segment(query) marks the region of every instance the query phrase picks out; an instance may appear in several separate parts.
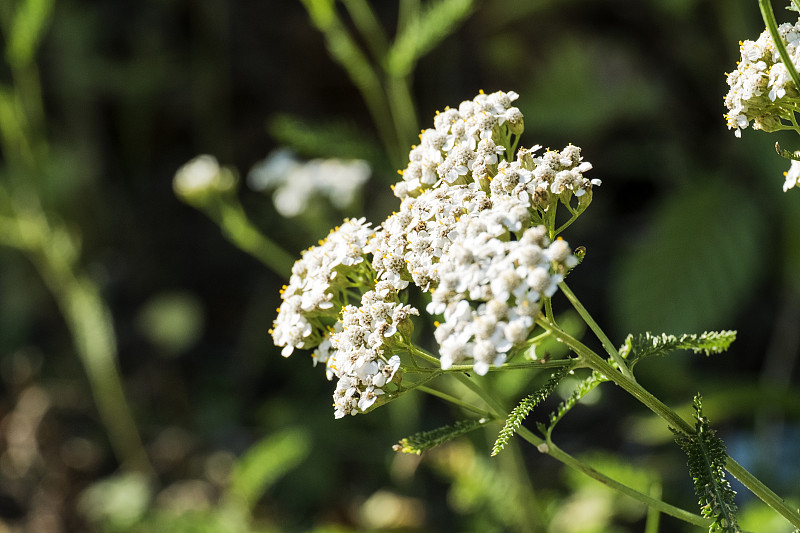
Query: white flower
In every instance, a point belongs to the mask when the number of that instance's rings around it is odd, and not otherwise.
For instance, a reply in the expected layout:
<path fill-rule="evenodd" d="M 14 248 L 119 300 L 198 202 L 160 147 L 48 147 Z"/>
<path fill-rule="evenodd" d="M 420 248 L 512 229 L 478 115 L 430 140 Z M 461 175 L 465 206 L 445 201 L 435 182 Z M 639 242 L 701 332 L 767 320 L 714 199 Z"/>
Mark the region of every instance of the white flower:
<path fill-rule="evenodd" d="M 301 258 L 294 264 L 289 283 L 282 290 L 282 303 L 271 331 L 275 345 L 283 347 L 282 354 L 288 357 L 295 348 L 308 349 L 316 347 L 326 338 L 326 332 L 316 317 L 325 315 L 337 317 L 338 311 L 332 302 L 337 293 L 347 288 L 346 276 L 339 276 L 339 272 L 345 269 L 354 268 L 364 261 L 363 257 L 368 240 L 373 232 L 363 218 L 354 220 L 346 219 L 341 226 L 336 228 L 317 246 L 304 251 Z M 324 351 L 314 358 L 322 360 Z"/>
<path fill-rule="evenodd" d="M 178 169 L 173 180 L 173 188 L 178 196 L 190 201 L 206 194 L 230 191 L 236 186 L 236 179 L 233 173 L 220 167 L 217 159 L 210 155 L 200 155 L 191 160 Z"/>
<path fill-rule="evenodd" d="M 798 93 L 771 37 L 766 29 L 756 41 L 744 41 L 740 46 L 741 58 L 735 70 L 727 75 L 727 81 L 730 88 L 724 100 L 728 111 L 725 115 L 729 129 L 733 129 L 737 137 L 741 137 L 741 130 L 747 128 L 752 120 L 754 129 L 761 129 L 765 131 L 774 131 L 780 127 L 783 119 L 789 119 L 791 112 L 786 110 L 793 106 L 793 101 L 798 97 Z M 792 63 L 796 68 L 800 67 L 800 51 L 798 47 L 798 37 L 800 30 L 800 21 L 795 24 L 781 24 L 778 32 L 786 48 Z"/>
<path fill-rule="evenodd" d="M 786 177 L 783 187 L 784 192 L 786 192 L 790 189 L 794 187 L 800 187 L 800 161 L 792 160 L 791 162 L 790 169 L 784 173 L 785 179 Z"/>
<path fill-rule="evenodd" d="M 351 205 L 360 189 L 370 176 L 371 171 L 368 164 L 361 160 L 317 159 L 306 162 L 302 162 L 295 158 L 288 149 L 280 149 L 273 152 L 265 159 L 253 167 L 248 176 L 248 184 L 255 190 L 274 190 L 273 201 L 278 212 L 285 217 L 294 217 L 304 212 L 309 206 L 312 200 L 319 197 L 325 198 L 339 209 L 344 209 Z"/>

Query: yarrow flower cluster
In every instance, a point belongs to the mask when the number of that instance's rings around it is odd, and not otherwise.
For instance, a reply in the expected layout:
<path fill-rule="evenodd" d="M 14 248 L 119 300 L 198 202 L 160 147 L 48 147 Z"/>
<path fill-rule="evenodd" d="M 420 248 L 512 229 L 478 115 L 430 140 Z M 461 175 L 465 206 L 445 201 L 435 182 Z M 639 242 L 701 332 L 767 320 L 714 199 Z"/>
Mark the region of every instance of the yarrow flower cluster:
<path fill-rule="evenodd" d="M 352 287 L 357 287 L 372 277 L 367 268 L 359 268 L 364 262 L 364 248 L 372 231 L 364 219 L 346 220 L 341 226 L 336 228 L 317 246 L 304 251 L 301 258 L 294 264 L 289 284 L 282 288 L 282 304 L 271 332 L 276 345 L 283 347 L 282 354 L 285 358 L 292 354 L 295 348 L 307 349 L 318 347 L 327 333 L 328 319 L 336 319 L 346 290 Z"/>
<path fill-rule="evenodd" d="M 737 65 L 737 69 L 726 76 L 730 89 L 725 98 L 725 104 L 729 111 L 725 116 L 729 129 L 734 129 L 737 137 L 741 137 L 741 131 L 753 121 L 753 128 L 771 132 L 781 128 L 781 119 L 789 119 L 793 113 L 799 94 L 769 33 L 766 29 L 755 42 L 748 40 L 740 43 L 741 58 Z M 800 20 L 795 24 L 784 23 L 777 28 L 780 36 L 796 69 L 800 65 Z"/>
<path fill-rule="evenodd" d="M 734 130 L 737 137 L 741 137 L 741 130 L 747 128 L 752 120 L 753 128 L 770 132 L 797 126 L 794 116 L 800 94 L 792 79 L 768 30 L 765 30 L 756 41 L 748 40 L 740 43 L 741 58 L 737 65 L 737 69 L 726 76 L 730 89 L 725 98 L 725 105 L 729 111 L 725 115 L 728 127 Z M 778 26 L 778 33 L 795 69 L 800 68 L 800 21 L 794 24 L 785 23 Z M 795 186 L 799 186 L 797 176 L 799 170 L 793 160 L 790 170 L 784 174 L 786 178 L 783 189 L 787 191 Z"/>
<path fill-rule="evenodd" d="M 272 331 L 274 341 L 288 357 L 296 348 L 313 350 L 314 363 L 325 362 L 329 379 L 339 378 L 334 395 L 335 417 L 368 411 L 403 392 L 403 369 L 418 365 L 419 351 L 412 345 L 412 317 L 420 315 L 419 310 L 405 303 L 409 290 L 431 293 L 427 314 L 441 319 L 435 322 L 441 369 L 468 363 L 479 376 L 487 373 L 492 365 L 501 365 L 529 339 L 544 300 L 554 295 L 559 282 L 578 262 L 565 241 L 553 238 L 587 207 L 600 180 L 583 177 L 592 165 L 582 159 L 580 148 L 570 145 L 560 151 L 519 148 L 514 159 L 509 158 L 523 129 L 523 114 L 511 104 L 519 97 L 515 92 L 484 94 L 435 115 L 434 128 L 423 131 L 394 190 L 401 206 L 373 232 L 363 220 L 345 222 L 317 247 L 307 250 L 295 267 Z M 556 210 L 561 203 L 571 212 L 571 220 L 556 230 Z"/>

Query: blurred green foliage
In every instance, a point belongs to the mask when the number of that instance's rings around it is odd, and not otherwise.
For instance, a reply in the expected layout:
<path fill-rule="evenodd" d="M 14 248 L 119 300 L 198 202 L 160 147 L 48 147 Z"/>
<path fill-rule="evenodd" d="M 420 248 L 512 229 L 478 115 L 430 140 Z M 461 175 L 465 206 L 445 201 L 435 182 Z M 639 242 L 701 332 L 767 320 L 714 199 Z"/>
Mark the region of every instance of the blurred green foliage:
<path fill-rule="evenodd" d="M 797 384 L 800 200 L 780 191 L 785 162 L 774 154 L 773 139 L 749 130 L 736 140 L 723 122 L 724 75 L 735 63 L 740 39 L 755 38 L 763 28 L 755 1 L 669 0 L 426 2 L 426 9 L 453 23 L 447 33 L 427 17 L 408 18 L 395 2 L 373 2 L 384 35 L 362 34 L 366 61 L 381 75 L 373 82 L 395 96 L 367 103 L 352 82 L 365 79 L 332 60 L 323 37 L 300 2 L 161 1 L 16 0 L 0 2 L 4 63 L 0 69 L 0 127 L 4 140 L 0 181 L 34 188 L 49 222 L 75 247 L 74 264 L 108 307 L 115 331 L 122 384 L 156 475 L 146 478 L 120 468 L 62 313 L 29 257 L 11 247 L 0 248 L 0 437 L 0 528 L 24 532 L 99 531 L 568 531 L 636 531 L 642 531 L 646 511 L 585 478 L 574 479 L 533 449 L 511 446 L 495 460 L 487 457 L 496 432 L 475 432 L 416 459 L 395 455 L 389 447 L 401 437 L 464 417 L 431 398 L 407 397 L 363 417 L 334 421 L 330 407 L 331 384 L 303 358 L 282 359 L 267 334 L 284 280 L 229 244 L 216 226 L 174 198 L 171 182 L 175 169 L 199 153 L 211 153 L 243 174 L 277 145 L 291 145 L 304 157 L 362 157 L 374 168 L 362 210 L 340 214 L 382 220 L 397 205 L 388 188 L 419 128 L 429 126 L 433 111 L 471 97 L 479 90 L 516 90 L 527 121 L 523 143 L 557 147 L 575 141 L 603 181 L 591 208 L 565 238 L 588 249 L 586 260 L 569 278 L 573 289 L 620 346 L 628 333 L 737 329 L 740 334 L 728 354 L 716 359 L 677 357 L 642 362 L 640 379 L 688 412 L 692 394 L 704 390 L 706 411 L 761 478 L 797 501 L 797 471 L 764 457 L 771 439 L 784 451 L 798 420 Z M 664 499 L 692 507 L 691 480 L 669 470 L 682 459 L 668 439 L 612 388 L 599 403 L 575 410 L 557 429 L 565 447 L 575 451 L 598 448 L 636 458 L 630 482 L 645 491 L 662 482 Z M 330 230 L 280 218 L 266 196 L 242 188 L 237 195 L 254 224 L 295 256 Z M 511 404 L 535 389 L 540 377 L 512 373 L 487 379 Z M 754 532 L 788 531 L 743 498 L 741 524 Z M 354 32 L 365 24 L 357 2 L 308 2 L 338 12 Z M 627 479 L 626 465 L 602 456 L 596 467 Z M 373 121 L 393 113 L 405 119 L 397 129 Z M 660 531 L 690 531 L 664 516 Z M 8 195 L 0 194 L 0 216 L 10 217 Z M 45 415 L 31 407 L 31 397 L 45 397 Z M 35 61 L 37 75 L 20 76 L 19 67 Z M 531 413 L 531 422 L 544 420 L 552 404 Z M 797 147 L 795 139 L 779 137 L 786 148 Z M 576 517 L 593 516 L 584 527 Z"/>

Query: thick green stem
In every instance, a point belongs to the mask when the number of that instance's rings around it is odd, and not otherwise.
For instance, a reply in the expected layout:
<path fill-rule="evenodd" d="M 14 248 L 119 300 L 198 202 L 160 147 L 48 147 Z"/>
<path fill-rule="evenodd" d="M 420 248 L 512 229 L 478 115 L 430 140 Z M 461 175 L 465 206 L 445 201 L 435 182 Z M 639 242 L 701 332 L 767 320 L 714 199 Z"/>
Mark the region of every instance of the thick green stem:
<path fill-rule="evenodd" d="M 585 365 L 616 383 L 676 429 L 687 434 L 693 434 L 694 428 L 671 409 L 641 386 L 636 381 L 631 379 L 613 367 L 603 358 L 564 331 L 539 317 L 537 324 L 550 331 L 562 342 L 577 353 Z"/>
<path fill-rule="evenodd" d="M 737 479 L 754 494 L 766 504 L 784 517 L 795 527 L 800 528 L 800 515 L 797 509 L 790 506 L 781 498 L 732 458 L 728 456 L 726 462 L 726 470 Z"/>
<path fill-rule="evenodd" d="M 616 370 L 601 357 L 565 332 L 541 319 L 536 322 L 552 332 L 565 344 L 577 353 L 586 365 L 605 376 L 628 392 L 652 411 L 667 422 L 669 426 L 688 435 L 694 434 L 695 429 L 675 412 L 636 382 L 631 380 Z M 757 497 L 789 521 L 793 526 L 800 527 L 800 514 L 759 480 L 747 471 L 732 458 L 728 456 L 726 469 Z"/>
<path fill-rule="evenodd" d="M 759 0 L 758 2 L 762 17 L 784 64 L 797 89 L 800 90 L 800 76 L 797 71 L 779 34 L 777 23 L 770 0 Z"/>

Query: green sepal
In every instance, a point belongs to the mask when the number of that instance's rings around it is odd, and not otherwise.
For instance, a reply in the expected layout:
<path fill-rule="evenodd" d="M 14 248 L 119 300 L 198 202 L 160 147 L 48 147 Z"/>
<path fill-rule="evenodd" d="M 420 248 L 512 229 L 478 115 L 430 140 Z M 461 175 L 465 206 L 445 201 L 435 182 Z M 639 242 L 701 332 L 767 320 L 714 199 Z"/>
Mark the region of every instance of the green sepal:
<path fill-rule="evenodd" d="M 483 426 L 490 422 L 490 419 L 484 418 L 479 419 L 470 419 L 458 421 L 452 424 L 428 431 L 420 432 L 408 437 L 401 439 L 398 443 L 393 446 L 393 450 L 399 452 L 419 455 L 424 451 L 459 437 Z"/>

